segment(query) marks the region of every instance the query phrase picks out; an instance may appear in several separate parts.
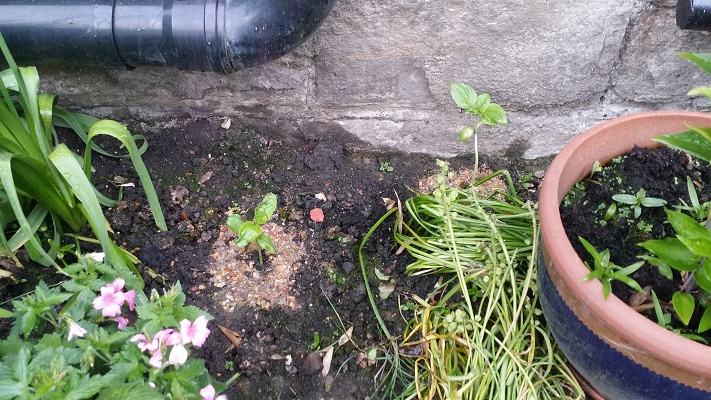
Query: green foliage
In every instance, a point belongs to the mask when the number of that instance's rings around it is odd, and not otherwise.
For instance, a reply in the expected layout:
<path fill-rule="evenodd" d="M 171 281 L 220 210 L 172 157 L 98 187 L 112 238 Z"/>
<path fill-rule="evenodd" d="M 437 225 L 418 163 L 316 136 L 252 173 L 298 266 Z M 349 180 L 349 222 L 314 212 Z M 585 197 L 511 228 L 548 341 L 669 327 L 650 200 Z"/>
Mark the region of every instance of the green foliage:
<path fill-rule="evenodd" d="M 270 220 L 277 207 L 277 197 L 272 193 L 268 193 L 254 211 L 254 216 L 252 221 L 247 221 L 243 219 L 237 214 L 233 214 L 229 216 L 226 223 L 227 227 L 238 235 L 235 245 L 240 248 L 250 247 L 259 251 L 260 262 L 262 262 L 262 256 L 261 251 L 265 250 L 270 253 L 274 253 L 278 250 L 274 246 L 268 233 L 262 231 L 261 226 Z"/>
<path fill-rule="evenodd" d="M 640 285 L 633 279 L 629 276 L 645 264 L 641 261 L 625 267 L 621 267 L 613 263 L 610 259 L 610 251 L 606 249 L 599 253 L 585 238 L 579 237 L 579 239 L 585 248 L 592 257 L 594 261 L 592 268 L 587 262 L 586 264 L 592 272 L 585 277 L 584 280 L 599 279 L 603 286 L 604 297 L 606 300 L 611 292 L 611 282 L 614 280 L 619 280 L 632 288 L 640 292 L 644 292 Z"/>
<path fill-rule="evenodd" d="M 483 125 L 491 126 L 500 125 L 506 126 L 508 122 L 505 112 L 501 106 L 491 102 L 490 94 L 485 93 L 477 94 L 473 88 L 465 84 L 459 83 L 451 84 L 450 91 L 451 96 L 457 105 L 468 114 L 475 116 L 475 123 L 471 126 L 465 126 L 460 132 L 460 140 L 465 143 L 473 136 L 475 136 L 479 128 Z"/>
<path fill-rule="evenodd" d="M 655 137 L 654 140 L 673 148 L 679 149 L 705 161 L 711 162 L 711 128 L 693 127 L 689 127 L 690 129 L 684 132 Z M 678 55 L 692 62 L 708 74 L 711 74 L 711 54 L 697 53 L 681 53 Z M 688 92 L 688 96 L 695 96 L 702 95 L 711 99 L 711 87 L 704 86 L 695 88 Z"/>
<path fill-rule="evenodd" d="M 583 399 L 583 395 L 561 359 L 545 325 L 539 308 L 534 269 L 537 262 L 538 235 L 536 215 L 530 205 L 520 200 L 512 190 L 513 185 L 505 170 L 495 173 L 464 189 L 448 187 L 449 165 L 439 160 L 438 188 L 432 193 L 413 196 L 404 203 L 402 209 L 394 208 L 384 215 L 365 237 L 360 247 L 361 269 L 371 303 L 382 330 L 391 342 L 392 349 L 382 349 L 383 356 L 374 348 L 372 358 L 389 360 L 381 369 L 387 389 L 384 398 L 412 399 L 416 398 L 509 399 L 519 398 L 552 399 L 566 398 Z M 414 316 L 409 322 L 402 339 L 398 342 L 390 335 L 385 322 L 377 311 L 362 253 L 363 246 L 374 229 L 392 214 L 397 216 L 393 230 L 398 244 L 416 260 L 405 268 L 410 275 L 438 274 L 442 277 L 425 299 L 414 296 Z M 507 177 L 511 191 L 480 196 L 488 181 L 499 175 Z"/>
<path fill-rule="evenodd" d="M 632 207 L 634 214 L 634 218 L 639 218 L 641 214 L 641 207 L 661 207 L 667 204 L 666 200 L 646 196 L 646 193 L 644 189 L 640 188 L 636 195 L 622 194 L 617 194 L 612 196 L 613 200 L 619 203 L 630 205 Z"/>
<path fill-rule="evenodd" d="M 0 213 L 0 248 L 6 257 L 14 257 L 15 252 L 23 246 L 34 261 L 61 269 L 55 260 L 57 248 L 49 245 L 50 239 L 60 247 L 66 232 L 77 232 L 88 223 L 102 247 L 108 262 L 130 263 L 124 256 L 112 261 L 119 253 L 108 235 L 110 230 L 101 206 L 112 206 L 117 201 L 103 196 L 91 182 L 93 151 L 109 155 L 93 143 L 98 136 L 107 136 L 118 140 L 127 151 L 141 180 L 158 227 L 165 230 L 166 226 L 156 194 L 141 157 L 147 145 L 143 136 L 132 136 L 123 126 L 113 121 L 101 121 L 90 116 L 69 112 L 56 105 L 55 95 L 39 93 L 39 77 L 35 67 L 17 67 L 4 41 L 0 35 L 0 50 L 10 68 L 0 72 Z M 56 126 L 70 128 L 87 144 L 82 158 L 57 140 Z M 42 227 L 51 226 L 54 231 L 43 233 Z M 136 147 L 136 140 L 145 142 L 141 148 Z"/>
<path fill-rule="evenodd" d="M 160 295 L 155 290 L 148 299 L 141 291 L 135 299 L 137 315 L 126 315 L 132 322 L 121 331 L 113 318 L 103 316 L 101 311 L 92 306 L 97 291 L 123 273 L 123 267 L 99 263 L 81 256 L 79 262 L 68 266 L 65 271 L 70 279 L 55 288 L 40 282 L 35 291 L 13 302 L 13 327 L 8 337 L 0 341 L 0 399 L 12 400 L 97 399 L 200 399 L 199 390 L 211 384 L 221 392 L 227 385 L 212 380 L 202 360 L 189 356 L 185 361 L 172 364 L 166 361 L 159 367 L 150 364 L 148 355 L 141 351 L 133 337 L 139 333 L 151 337 L 159 330 L 174 329 L 177 333 L 179 322 L 185 319 L 196 321 L 197 317 L 212 317 L 196 308 L 184 305 L 185 296 L 178 283 Z M 165 360 L 170 349 L 162 342 Z M 127 284 L 126 288 L 140 289 Z"/>

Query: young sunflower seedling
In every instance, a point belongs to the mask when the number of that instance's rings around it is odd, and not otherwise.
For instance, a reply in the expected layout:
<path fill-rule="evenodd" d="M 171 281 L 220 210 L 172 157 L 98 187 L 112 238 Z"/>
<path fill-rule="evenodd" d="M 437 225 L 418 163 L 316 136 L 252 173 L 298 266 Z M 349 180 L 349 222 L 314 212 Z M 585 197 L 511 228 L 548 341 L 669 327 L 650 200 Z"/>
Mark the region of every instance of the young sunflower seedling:
<path fill-rule="evenodd" d="M 247 250 L 256 250 L 259 255 L 260 264 L 263 264 L 262 249 L 274 254 L 277 250 L 273 244 L 269 235 L 261 229 L 262 225 L 269 221 L 276 210 L 277 206 L 277 198 L 273 193 L 269 193 L 256 208 L 254 212 L 254 216 L 252 221 L 246 221 L 236 214 L 230 215 L 226 222 L 227 227 L 239 235 L 234 244 L 240 248 L 247 248 Z"/>

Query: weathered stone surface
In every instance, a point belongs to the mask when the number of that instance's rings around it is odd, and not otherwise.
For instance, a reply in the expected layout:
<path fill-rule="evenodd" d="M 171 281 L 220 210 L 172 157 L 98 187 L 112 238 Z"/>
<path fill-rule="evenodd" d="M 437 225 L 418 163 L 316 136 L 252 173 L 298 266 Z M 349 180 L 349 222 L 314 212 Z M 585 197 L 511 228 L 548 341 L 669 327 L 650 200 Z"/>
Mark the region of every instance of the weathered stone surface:
<path fill-rule="evenodd" d="M 132 71 L 109 71 L 101 68 L 41 69 L 44 89 L 58 93 L 62 104 L 85 109 L 103 117 L 150 119 L 172 115 L 175 119 L 200 116 L 244 118 L 283 132 L 303 132 L 304 126 L 320 126 L 321 131 L 344 130 L 371 144 L 408 151 L 448 156 L 473 151 L 471 145 L 458 143 L 457 131 L 470 120 L 458 110 L 448 95 L 450 82 L 463 82 L 489 94 L 509 111 L 510 126 L 503 128 L 485 128 L 480 136 L 480 150 L 487 153 L 502 153 L 514 143 L 526 146 L 525 158 L 553 154 L 582 130 L 612 117 L 640 110 L 703 107 L 706 103 L 686 98 L 686 91 L 711 79 L 691 64 L 675 55 L 681 51 L 705 51 L 711 38 L 705 33 L 680 31 L 674 23 L 675 1 L 597 0 L 498 1 L 470 0 L 340 0 L 320 30 L 297 51 L 269 64 L 227 75 L 142 67 Z"/>

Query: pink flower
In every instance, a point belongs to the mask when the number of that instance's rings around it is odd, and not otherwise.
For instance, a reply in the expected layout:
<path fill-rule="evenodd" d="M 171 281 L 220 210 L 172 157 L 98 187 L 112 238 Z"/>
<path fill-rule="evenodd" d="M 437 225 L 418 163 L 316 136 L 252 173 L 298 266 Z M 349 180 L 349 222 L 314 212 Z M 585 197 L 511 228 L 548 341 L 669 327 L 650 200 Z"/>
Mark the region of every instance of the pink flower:
<path fill-rule="evenodd" d="M 203 399 L 204 400 L 227 400 L 226 396 L 224 395 L 220 395 L 216 397 L 215 396 L 215 389 L 210 383 L 209 385 L 200 390 L 200 394 Z"/>
<path fill-rule="evenodd" d="M 129 320 L 127 318 L 123 317 L 114 317 L 113 320 L 118 323 L 118 328 L 119 330 L 123 330 L 128 324 Z"/>
<path fill-rule="evenodd" d="M 138 334 L 129 339 L 130 342 L 138 342 L 137 345 L 142 352 L 148 352 L 152 355 L 148 363 L 154 367 L 160 369 L 163 364 L 163 353 L 164 347 L 170 346 L 174 346 L 169 355 L 169 364 L 178 365 L 184 364 L 187 359 L 187 351 L 181 343 L 181 334 L 171 329 L 165 329 L 156 333 L 152 340 L 142 334 Z"/>
<path fill-rule="evenodd" d="M 136 293 L 133 289 L 129 291 L 124 293 L 124 296 L 129 307 L 129 310 L 132 311 L 134 310 L 136 297 Z"/>
<path fill-rule="evenodd" d="M 71 341 L 73 337 L 83 337 L 83 336 L 87 331 L 76 323 L 77 322 L 71 321 L 69 323 L 69 330 L 68 341 Z"/>
<path fill-rule="evenodd" d="M 153 353 L 149 361 L 149 365 L 153 366 L 155 368 L 160 369 L 162 366 L 162 360 L 163 356 L 160 347 L 159 346 Z"/>
<path fill-rule="evenodd" d="M 123 293 L 122 291 L 125 281 L 120 278 L 116 278 L 112 283 L 105 285 L 100 289 L 101 295 L 94 299 L 93 304 L 94 309 L 101 310 L 104 317 L 115 317 L 121 314 L 121 307 L 125 301 L 129 300 L 129 306 L 132 310 L 135 299 L 135 291 L 131 291 L 128 293 Z"/>
<path fill-rule="evenodd" d="M 192 323 L 186 319 L 180 321 L 180 332 L 182 339 L 181 343 L 184 344 L 192 343 L 195 347 L 201 347 L 206 340 L 210 332 L 207 328 L 207 318 L 204 316 L 200 316 Z"/>

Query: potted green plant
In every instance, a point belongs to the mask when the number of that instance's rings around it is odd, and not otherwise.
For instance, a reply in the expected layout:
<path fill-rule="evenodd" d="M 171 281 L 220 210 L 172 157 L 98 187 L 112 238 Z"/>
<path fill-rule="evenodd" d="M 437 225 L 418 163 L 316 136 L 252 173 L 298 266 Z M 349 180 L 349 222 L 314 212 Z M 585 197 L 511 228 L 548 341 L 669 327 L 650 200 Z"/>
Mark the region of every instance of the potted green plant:
<path fill-rule="evenodd" d="M 679 111 L 657 111 L 639 113 L 613 119 L 587 130 L 570 142 L 555 158 L 546 173 L 540 193 L 539 204 L 543 260 L 537 271 L 542 307 L 551 331 L 570 362 L 589 383 L 600 398 L 615 399 L 705 399 L 711 398 L 711 348 L 667 329 L 636 311 L 609 291 L 609 280 L 591 279 L 591 270 L 575 250 L 565 231 L 559 207 L 569 190 L 580 181 L 590 175 L 597 163 L 604 164 L 616 157 L 628 153 L 635 146 L 649 148 L 660 145 L 652 138 L 688 130 L 690 126 L 711 127 L 711 116 L 703 113 Z M 609 254 L 592 249 L 598 259 L 607 262 Z M 644 193 L 640 192 L 636 199 L 642 205 Z M 629 203 L 633 198 L 617 198 Z M 610 272 L 625 270 L 621 267 Z"/>

